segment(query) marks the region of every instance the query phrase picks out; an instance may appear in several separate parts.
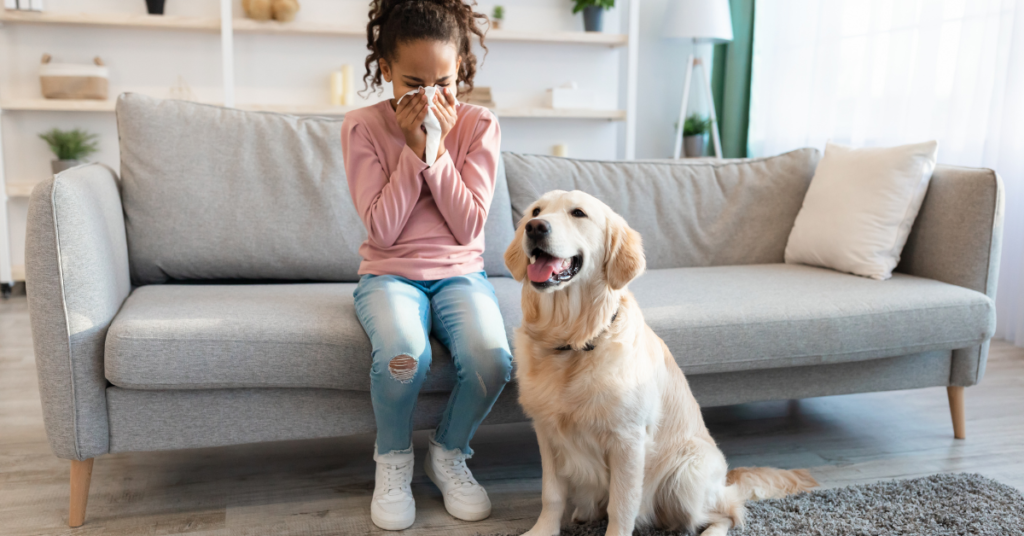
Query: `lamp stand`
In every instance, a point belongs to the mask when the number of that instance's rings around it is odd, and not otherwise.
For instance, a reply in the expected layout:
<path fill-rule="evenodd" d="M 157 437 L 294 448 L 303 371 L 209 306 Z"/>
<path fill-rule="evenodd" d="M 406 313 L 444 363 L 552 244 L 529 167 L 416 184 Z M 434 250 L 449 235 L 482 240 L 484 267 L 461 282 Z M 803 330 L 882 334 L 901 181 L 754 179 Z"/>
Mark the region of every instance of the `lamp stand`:
<path fill-rule="evenodd" d="M 693 74 L 696 68 L 700 69 L 705 95 L 710 107 L 711 130 L 715 154 L 716 158 L 722 158 L 721 144 L 716 114 L 709 77 L 701 58 L 690 53 L 687 65 L 678 124 L 676 132 L 673 158 L 680 159 L 682 147 L 682 138 Z"/>

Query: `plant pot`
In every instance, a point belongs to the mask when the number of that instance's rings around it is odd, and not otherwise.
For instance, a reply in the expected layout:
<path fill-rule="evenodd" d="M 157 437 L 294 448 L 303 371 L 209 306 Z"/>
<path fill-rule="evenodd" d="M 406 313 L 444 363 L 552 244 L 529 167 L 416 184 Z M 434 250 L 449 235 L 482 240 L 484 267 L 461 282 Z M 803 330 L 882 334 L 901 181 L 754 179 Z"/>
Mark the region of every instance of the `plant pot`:
<path fill-rule="evenodd" d="M 78 160 L 52 160 L 51 163 L 52 173 L 57 174 L 63 171 L 79 165 L 83 163 L 82 161 Z"/>
<path fill-rule="evenodd" d="M 152 15 L 163 15 L 164 13 L 165 0 L 146 0 L 147 8 L 148 13 Z"/>
<path fill-rule="evenodd" d="M 599 32 L 603 31 L 603 16 L 604 8 L 597 6 L 589 6 L 584 8 L 583 12 L 585 31 L 590 32 Z"/>
<path fill-rule="evenodd" d="M 704 156 L 705 144 L 705 135 L 701 134 L 697 135 L 684 136 L 683 144 L 685 156 L 689 158 L 701 157 Z"/>

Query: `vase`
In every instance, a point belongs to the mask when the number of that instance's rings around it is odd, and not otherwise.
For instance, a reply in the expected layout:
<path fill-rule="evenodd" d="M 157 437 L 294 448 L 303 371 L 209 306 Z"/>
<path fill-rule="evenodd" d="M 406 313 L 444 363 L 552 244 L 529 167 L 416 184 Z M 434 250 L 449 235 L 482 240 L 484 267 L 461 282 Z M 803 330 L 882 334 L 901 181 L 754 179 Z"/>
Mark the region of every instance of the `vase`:
<path fill-rule="evenodd" d="M 164 13 L 165 0 L 146 0 L 147 8 L 148 13 L 152 15 L 163 15 Z"/>
<path fill-rule="evenodd" d="M 590 32 L 599 32 L 603 31 L 603 16 L 604 8 L 597 6 L 589 6 L 584 8 L 583 12 L 585 31 Z"/>
<path fill-rule="evenodd" d="M 691 158 L 701 157 L 704 156 L 705 144 L 705 135 L 701 134 L 697 135 L 684 136 L 684 152 L 686 157 Z"/>
<path fill-rule="evenodd" d="M 51 168 L 53 173 L 57 174 L 63 171 L 79 165 L 83 163 L 82 161 L 78 160 L 51 160 Z"/>

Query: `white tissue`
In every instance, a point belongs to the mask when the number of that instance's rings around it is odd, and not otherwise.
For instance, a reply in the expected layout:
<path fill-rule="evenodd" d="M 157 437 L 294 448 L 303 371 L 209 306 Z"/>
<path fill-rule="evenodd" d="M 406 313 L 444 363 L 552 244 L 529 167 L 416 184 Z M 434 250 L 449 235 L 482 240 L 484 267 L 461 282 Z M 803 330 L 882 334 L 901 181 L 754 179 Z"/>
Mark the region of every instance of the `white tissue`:
<path fill-rule="evenodd" d="M 436 160 L 440 143 L 441 131 L 441 127 L 439 121 L 433 112 L 434 102 L 433 100 L 435 95 L 441 89 L 435 86 L 421 87 L 407 93 L 400 98 L 396 104 L 396 107 L 405 96 L 417 94 L 422 89 L 425 93 L 428 100 L 428 110 L 423 123 L 427 134 L 425 153 L 426 162 L 428 166 L 433 165 Z"/>

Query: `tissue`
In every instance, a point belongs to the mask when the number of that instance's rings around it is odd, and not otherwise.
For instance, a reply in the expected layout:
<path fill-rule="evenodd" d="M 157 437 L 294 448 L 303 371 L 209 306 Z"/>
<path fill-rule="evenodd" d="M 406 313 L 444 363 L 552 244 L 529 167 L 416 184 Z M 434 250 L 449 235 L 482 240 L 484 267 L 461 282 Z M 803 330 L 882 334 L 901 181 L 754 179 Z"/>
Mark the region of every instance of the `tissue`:
<path fill-rule="evenodd" d="M 396 104 L 396 106 L 407 96 L 416 94 L 422 89 L 426 95 L 428 100 L 428 110 L 425 118 L 423 124 L 426 130 L 427 135 L 425 153 L 426 164 L 431 167 L 436 160 L 440 142 L 441 132 L 441 126 L 433 111 L 435 93 L 439 92 L 440 88 L 433 86 L 421 87 L 407 93 L 400 98 Z"/>

